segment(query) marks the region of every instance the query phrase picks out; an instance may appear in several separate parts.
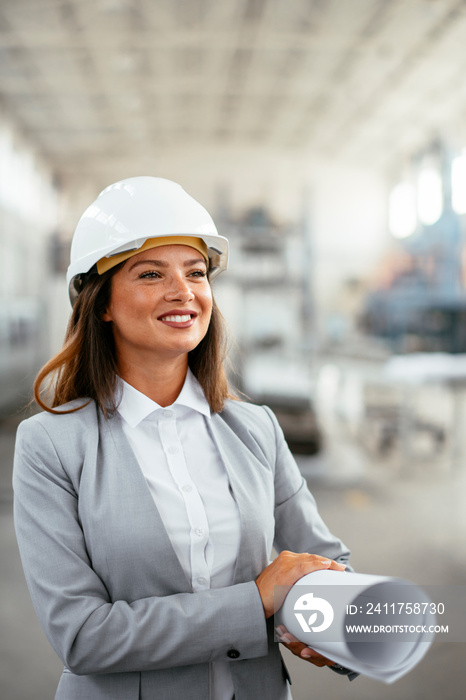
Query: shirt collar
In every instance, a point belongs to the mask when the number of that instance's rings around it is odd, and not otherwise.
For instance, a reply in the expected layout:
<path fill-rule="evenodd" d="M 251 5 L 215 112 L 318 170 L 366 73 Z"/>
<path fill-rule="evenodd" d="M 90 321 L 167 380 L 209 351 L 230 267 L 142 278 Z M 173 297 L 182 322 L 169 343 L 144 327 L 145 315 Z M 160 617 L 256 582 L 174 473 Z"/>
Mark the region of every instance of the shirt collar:
<path fill-rule="evenodd" d="M 152 413 L 163 408 L 173 408 L 177 406 L 184 406 L 192 409 L 208 417 L 211 416 L 210 408 L 201 386 L 189 368 L 181 392 L 175 401 L 171 406 L 163 407 L 158 404 L 119 377 L 119 388 L 120 400 L 118 406 L 118 412 L 131 427 L 135 427 Z"/>

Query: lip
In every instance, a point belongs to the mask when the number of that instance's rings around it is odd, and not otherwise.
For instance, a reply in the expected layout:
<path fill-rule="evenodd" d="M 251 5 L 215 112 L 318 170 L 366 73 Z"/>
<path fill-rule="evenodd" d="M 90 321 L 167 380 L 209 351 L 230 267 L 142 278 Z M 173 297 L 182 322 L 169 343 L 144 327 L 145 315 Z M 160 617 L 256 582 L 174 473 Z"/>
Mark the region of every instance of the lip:
<path fill-rule="evenodd" d="M 173 309 L 159 316 L 157 320 L 161 321 L 165 325 L 170 327 L 183 329 L 184 328 L 188 328 L 192 326 L 198 314 L 197 312 L 187 309 Z M 187 321 L 179 322 L 170 320 L 169 322 L 166 317 L 179 316 L 184 316 L 189 315 L 192 317 Z"/>
<path fill-rule="evenodd" d="M 158 320 L 163 320 L 163 318 L 167 316 L 180 315 L 180 316 L 185 315 L 191 315 L 194 319 L 198 314 L 199 313 L 189 309 L 171 309 L 166 312 L 162 314 L 158 317 Z"/>

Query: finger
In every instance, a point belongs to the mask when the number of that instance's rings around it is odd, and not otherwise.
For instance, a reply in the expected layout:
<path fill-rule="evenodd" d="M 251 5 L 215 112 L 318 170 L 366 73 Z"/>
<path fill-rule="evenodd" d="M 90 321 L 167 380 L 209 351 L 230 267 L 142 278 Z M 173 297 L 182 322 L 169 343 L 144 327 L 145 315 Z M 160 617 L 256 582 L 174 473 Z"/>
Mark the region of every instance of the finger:
<path fill-rule="evenodd" d="M 344 564 L 339 563 L 332 560 L 331 559 L 331 564 L 329 568 L 333 570 L 343 571 L 346 570 L 346 565 Z"/>
<path fill-rule="evenodd" d="M 327 666 L 327 665 L 331 666 L 334 662 L 320 654 L 295 638 L 295 637 L 288 632 L 280 637 L 280 642 L 294 654 L 300 658 L 308 661 L 319 667 Z"/>
<path fill-rule="evenodd" d="M 303 571 L 307 573 L 311 573 L 314 571 L 326 569 L 328 570 L 343 571 L 346 569 L 346 566 L 328 558 L 317 555 L 310 554 L 308 559 L 302 559 L 300 563 Z"/>
<path fill-rule="evenodd" d="M 335 561 L 326 557 L 318 555 L 310 554 L 309 557 L 310 562 L 308 563 L 314 564 L 315 567 L 319 567 L 322 566 L 334 570 L 346 570 L 346 565 Z"/>
<path fill-rule="evenodd" d="M 285 632 L 280 635 L 282 636 L 279 636 L 279 641 L 288 644 L 296 643 L 301 644 L 303 644 L 303 646 L 308 646 L 304 644 L 297 638 L 289 632 L 285 630 Z"/>
<path fill-rule="evenodd" d="M 311 662 L 320 667 L 325 666 L 330 666 L 334 665 L 334 662 L 316 651 L 306 646 L 300 653 L 301 658 L 307 659 Z"/>

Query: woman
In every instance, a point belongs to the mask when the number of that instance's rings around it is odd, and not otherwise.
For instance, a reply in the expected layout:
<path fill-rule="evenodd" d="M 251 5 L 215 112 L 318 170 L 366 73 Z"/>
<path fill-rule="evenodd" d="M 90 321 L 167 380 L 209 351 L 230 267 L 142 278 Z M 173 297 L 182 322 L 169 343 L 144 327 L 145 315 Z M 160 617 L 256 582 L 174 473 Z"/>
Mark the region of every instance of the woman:
<path fill-rule="evenodd" d="M 224 371 L 222 321 L 212 296 L 210 280 L 226 267 L 228 242 L 218 234 L 210 215 L 177 184 L 160 178 L 140 177 L 119 182 L 106 189 L 82 216 L 74 235 L 68 279 L 73 309 L 63 350 L 42 369 L 35 383 L 35 398 L 45 411 L 23 422 L 18 429 L 14 474 L 16 528 L 24 569 L 35 608 L 48 639 L 66 666 L 55 697 L 61 700 L 104 699 L 281 700 L 290 697 L 285 669 L 273 633 L 273 614 L 294 582 L 307 573 L 324 567 L 344 571 L 349 552 L 325 527 L 270 410 L 233 399 L 228 392 Z M 280 639 L 295 653 L 317 665 L 333 663 L 283 634 Z M 51 407 L 41 398 L 40 387 L 52 376 L 54 380 Z M 281 554 L 267 566 L 273 544 Z"/>

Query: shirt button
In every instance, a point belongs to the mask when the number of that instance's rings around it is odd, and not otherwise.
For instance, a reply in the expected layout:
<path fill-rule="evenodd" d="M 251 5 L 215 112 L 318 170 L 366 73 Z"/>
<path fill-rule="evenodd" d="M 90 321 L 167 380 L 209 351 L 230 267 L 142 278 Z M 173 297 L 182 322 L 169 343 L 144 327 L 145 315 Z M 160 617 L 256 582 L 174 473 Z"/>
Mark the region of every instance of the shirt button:
<path fill-rule="evenodd" d="M 175 454 L 179 452 L 179 447 L 174 445 L 172 446 L 170 446 L 167 451 L 168 451 L 169 454 Z"/>
<path fill-rule="evenodd" d="M 182 490 L 187 493 L 192 491 L 192 486 L 188 484 L 187 484 L 182 487 Z"/>
<path fill-rule="evenodd" d="M 173 416 L 173 411 L 168 409 L 163 411 L 163 416 L 168 418 Z"/>
<path fill-rule="evenodd" d="M 195 530 L 195 534 L 200 537 L 202 537 L 204 533 L 204 532 L 203 528 L 196 528 Z"/>
<path fill-rule="evenodd" d="M 241 653 L 237 650 L 235 649 L 231 649 L 227 652 L 227 656 L 231 659 L 235 659 L 239 658 L 240 654 Z"/>
<path fill-rule="evenodd" d="M 201 585 L 203 585 L 207 583 L 207 579 L 203 577 L 198 577 L 197 579 L 197 583 Z"/>

